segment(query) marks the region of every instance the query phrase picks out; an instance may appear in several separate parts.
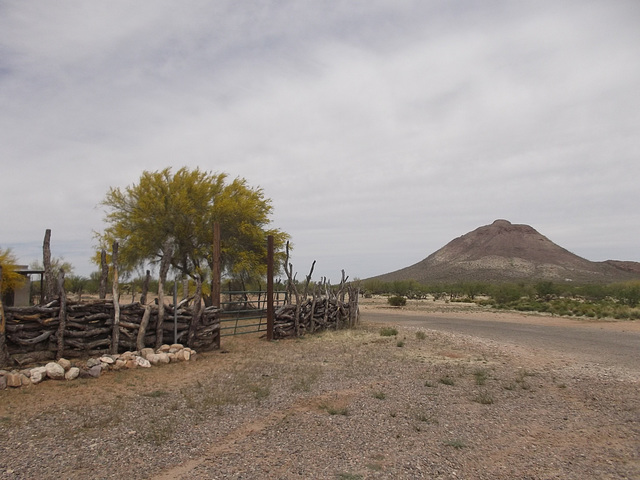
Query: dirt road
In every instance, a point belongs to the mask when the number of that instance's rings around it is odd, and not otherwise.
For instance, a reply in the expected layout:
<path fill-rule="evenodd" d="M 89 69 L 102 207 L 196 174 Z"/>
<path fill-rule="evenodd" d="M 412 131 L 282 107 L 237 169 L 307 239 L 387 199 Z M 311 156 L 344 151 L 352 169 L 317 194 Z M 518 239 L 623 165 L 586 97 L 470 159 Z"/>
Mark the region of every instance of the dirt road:
<path fill-rule="evenodd" d="M 495 342 L 504 345 L 516 346 L 540 351 L 540 355 L 552 355 L 556 357 L 565 357 L 570 356 L 576 361 L 586 362 L 625 369 L 640 376 L 640 324 L 636 322 L 589 321 L 545 316 L 504 314 L 496 313 L 470 312 L 466 314 L 434 312 L 420 312 L 377 307 L 373 309 L 364 309 L 362 313 L 362 321 L 376 323 L 388 323 L 466 335 Z"/>

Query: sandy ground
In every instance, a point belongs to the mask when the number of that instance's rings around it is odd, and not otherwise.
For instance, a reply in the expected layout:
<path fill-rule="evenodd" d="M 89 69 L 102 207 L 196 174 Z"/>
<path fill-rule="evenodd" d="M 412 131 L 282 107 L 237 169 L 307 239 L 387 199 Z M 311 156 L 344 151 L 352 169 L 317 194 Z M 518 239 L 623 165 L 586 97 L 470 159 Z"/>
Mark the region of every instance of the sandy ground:
<path fill-rule="evenodd" d="M 365 325 L 354 331 L 331 332 L 302 339 L 271 342 L 249 336 L 222 339 L 222 351 L 201 354 L 196 362 L 166 365 L 158 368 L 108 372 L 98 379 L 69 382 L 48 381 L 25 389 L 0 391 L 0 479 L 113 478 L 150 479 L 395 479 L 399 478 L 470 479 L 640 479 L 640 383 L 613 370 L 567 358 L 548 357 L 542 352 L 451 334 L 400 327 L 396 336 L 381 336 L 379 325 Z M 554 325 L 586 324 L 580 320 L 473 310 L 470 305 L 409 305 L 408 312 L 482 317 L 505 322 L 533 322 Z M 638 322 L 589 322 L 595 328 L 638 330 Z M 387 308 L 379 302 L 364 302 L 361 310 Z"/>

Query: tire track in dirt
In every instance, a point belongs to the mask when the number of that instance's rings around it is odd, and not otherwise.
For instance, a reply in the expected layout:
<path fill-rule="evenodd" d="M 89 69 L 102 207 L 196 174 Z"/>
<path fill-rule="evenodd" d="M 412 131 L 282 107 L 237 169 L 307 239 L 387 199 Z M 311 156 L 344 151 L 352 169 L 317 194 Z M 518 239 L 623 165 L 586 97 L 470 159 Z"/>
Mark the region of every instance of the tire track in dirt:
<path fill-rule="evenodd" d="M 290 416 L 321 409 L 323 404 L 329 401 L 333 404 L 348 404 L 359 393 L 371 387 L 369 384 L 355 389 L 348 389 L 330 392 L 309 398 L 305 397 L 297 399 L 289 408 L 271 413 L 265 417 L 250 421 L 231 431 L 213 446 L 209 448 L 205 455 L 195 459 L 190 460 L 150 477 L 149 480 L 177 480 L 188 477 L 195 469 L 209 461 L 217 460 L 219 456 L 235 451 L 235 445 L 247 438 L 275 425 Z"/>

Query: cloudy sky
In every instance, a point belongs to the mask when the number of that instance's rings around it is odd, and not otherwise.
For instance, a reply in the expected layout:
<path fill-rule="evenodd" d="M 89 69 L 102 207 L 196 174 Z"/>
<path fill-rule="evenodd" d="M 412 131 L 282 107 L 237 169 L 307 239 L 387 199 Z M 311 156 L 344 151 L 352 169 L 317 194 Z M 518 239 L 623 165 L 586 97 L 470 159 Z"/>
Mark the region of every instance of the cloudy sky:
<path fill-rule="evenodd" d="M 565 1 L 338 0 L 330 2 L 284 1 L 188 1 L 138 0 L 101 2 L 0 0 L 0 248 L 10 248 L 25 265 L 41 258 L 45 228 L 52 228 L 52 254 L 74 264 L 76 274 L 86 275 L 97 269 L 90 261 L 95 245 L 92 232 L 104 229 L 101 201 L 110 187 L 124 187 L 138 181 L 142 171 L 185 166 L 242 177 L 273 200 L 273 225 L 289 233 L 295 246 L 292 261 L 300 279 L 317 259 L 316 274 L 337 281 L 343 268 L 354 279 L 385 273 L 416 263 L 454 238 L 499 218 L 530 225 L 556 243 L 589 260 L 640 260 L 640 4 L 637 0 Z"/>

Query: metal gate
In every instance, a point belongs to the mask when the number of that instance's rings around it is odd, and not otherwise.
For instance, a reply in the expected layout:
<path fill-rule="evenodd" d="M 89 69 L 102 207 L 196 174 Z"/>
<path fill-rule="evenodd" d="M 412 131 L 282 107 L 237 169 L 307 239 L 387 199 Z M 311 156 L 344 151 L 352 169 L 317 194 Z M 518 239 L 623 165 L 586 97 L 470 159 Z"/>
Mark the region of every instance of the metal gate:
<path fill-rule="evenodd" d="M 220 321 L 220 337 L 255 333 L 267 332 L 267 302 L 268 296 L 266 291 L 229 291 L 221 294 L 220 309 L 219 315 Z M 274 310 L 287 302 L 287 295 L 285 291 L 274 291 Z"/>

